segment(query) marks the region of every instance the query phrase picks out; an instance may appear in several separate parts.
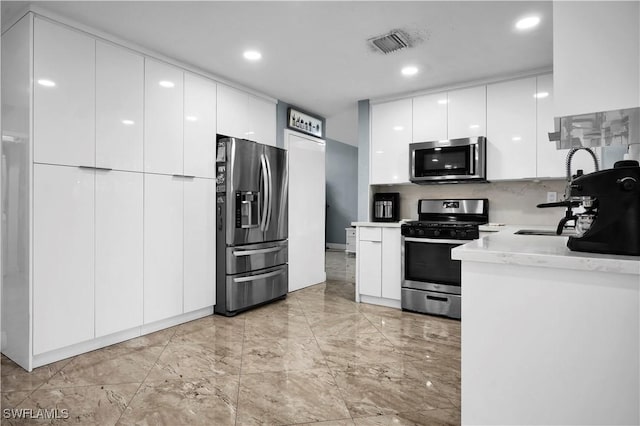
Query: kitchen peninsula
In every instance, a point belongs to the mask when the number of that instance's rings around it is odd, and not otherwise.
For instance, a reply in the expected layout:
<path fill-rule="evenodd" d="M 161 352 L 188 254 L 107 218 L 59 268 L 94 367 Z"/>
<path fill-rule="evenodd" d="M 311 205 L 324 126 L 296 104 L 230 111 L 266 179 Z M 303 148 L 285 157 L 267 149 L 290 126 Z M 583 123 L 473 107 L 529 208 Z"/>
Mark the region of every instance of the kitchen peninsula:
<path fill-rule="evenodd" d="M 508 229 L 452 249 L 452 259 L 462 260 L 462 285 L 464 297 L 462 308 L 462 424 L 640 424 L 640 350 L 639 308 L 640 304 L 640 258 L 569 251 L 566 246 L 567 236 L 513 235 L 518 228 Z"/>

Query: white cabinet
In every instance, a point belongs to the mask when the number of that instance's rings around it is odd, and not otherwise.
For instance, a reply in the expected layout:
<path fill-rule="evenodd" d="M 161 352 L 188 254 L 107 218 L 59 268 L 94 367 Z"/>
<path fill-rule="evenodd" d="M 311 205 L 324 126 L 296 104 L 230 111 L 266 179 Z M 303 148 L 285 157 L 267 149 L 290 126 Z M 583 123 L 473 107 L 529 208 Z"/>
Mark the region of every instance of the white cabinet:
<path fill-rule="evenodd" d="M 164 175 L 144 174 L 144 324 L 178 315 L 183 311 L 183 178 Z"/>
<path fill-rule="evenodd" d="M 143 174 L 138 173 L 111 171 L 96 171 L 95 183 L 95 330 L 98 337 L 139 326 L 143 321 Z"/>
<path fill-rule="evenodd" d="M 144 126 L 144 172 L 175 174 L 183 174 L 183 98 L 184 94 L 183 85 L 183 71 L 175 67 L 149 59 L 145 59 L 145 103 Z"/>
<path fill-rule="evenodd" d="M 536 77 L 522 79 L 487 85 L 487 179 L 492 180 L 530 178 L 536 177 L 536 97 Z"/>
<path fill-rule="evenodd" d="M 94 337 L 94 171 L 75 167 L 34 164 L 33 176 L 33 351 L 36 355 L 88 340 Z"/>
<path fill-rule="evenodd" d="M 401 296 L 401 288 L 402 264 L 401 260 L 402 246 L 402 242 L 401 233 L 399 228 L 382 228 L 382 252 L 381 265 L 382 271 L 381 292 L 381 296 L 387 299 L 400 300 Z"/>
<path fill-rule="evenodd" d="M 143 57 L 130 51 L 98 40 L 96 44 L 96 121 L 95 148 L 96 166 L 100 167 L 139 172 L 143 170 L 143 112 L 144 90 L 144 66 Z"/>
<path fill-rule="evenodd" d="M 448 100 L 446 92 L 442 93 L 426 95 L 413 98 L 413 142 L 421 142 L 443 140 L 448 139 L 447 122 L 447 104 Z"/>
<path fill-rule="evenodd" d="M 367 299 L 362 301 L 388 305 L 392 305 L 397 301 L 398 308 L 401 295 L 401 233 L 400 228 L 380 227 L 358 227 L 357 236 L 357 286 L 359 296 L 371 297 L 376 299 Z M 385 301 L 379 299 L 387 299 Z"/>
<path fill-rule="evenodd" d="M 370 184 L 396 184 L 409 182 L 409 173 L 408 169 L 409 159 L 409 145 L 412 140 L 412 99 L 404 99 L 396 101 L 371 105 L 371 157 Z"/>
<path fill-rule="evenodd" d="M 81 33 L 68 29 L 41 19 L 35 19 L 34 37 L 33 84 L 33 107 L 34 161 L 41 163 L 91 166 L 95 165 L 95 40 Z"/>
<path fill-rule="evenodd" d="M 249 122 L 250 126 L 247 130 L 247 139 L 254 140 L 261 143 L 273 146 L 276 146 L 276 104 L 250 95 L 249 94 L 248 99 Z"/>
<path fill-rule="evenodd" d="M 450 91 L 447 93 L 448 119 L 448 139 L 465 138 L 476 136 L 486 136 L 486 131 L 487 115 L 486 86 L 478 86 L 469 88 Z"/>
<path fill-rule="evenodd" d="M 213 81 L 185 72 L 184 79 L 184 175 L 215 178 L 216 120 L 216 85 Z"/>
<path fill-rule="evenodd" d="M 219 83 L 217 94 L 217 132 L 222 135 L 252 140 L 262 143 L 275 146 L 276 130 L 276 108 L 275 103 L 255 97 L 237 89 Z"/>
<path fill-rule="evenodd" d="M 536 118 L 537 134 L 536 153 L 537 159 L 536 163 L 537 169 L 536 173 L 537 177 L 566 177 L 566 171 L 565 162 L 568 150 L 557 150 L 555 142 L 550 142 L 547 134 L 554 131 L 554 105 L 553 76 L 549 74 L 537 77 L 536 98 Z"/>
<path fill-rule="evenodd" d="M 216 217 L 215 204 L 216 200 L 215 185 L 215 179 L 184 179 L 184 312 L 189 312 L 215 304 L 215 225 Z"/>

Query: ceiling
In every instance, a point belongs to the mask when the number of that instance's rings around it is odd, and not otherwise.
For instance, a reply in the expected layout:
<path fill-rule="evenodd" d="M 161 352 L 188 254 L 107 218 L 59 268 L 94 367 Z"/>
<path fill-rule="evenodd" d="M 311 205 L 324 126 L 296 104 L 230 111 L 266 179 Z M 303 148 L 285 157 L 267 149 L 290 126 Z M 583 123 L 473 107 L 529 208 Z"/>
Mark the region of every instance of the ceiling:
<path fill-rule="evenodd" d="M 2 1 L 3 28 L 28 4 L 94 28 L 299 107 L 327 117 L 329 132 L 331 118 L 347 115 L 355 120 L 356 101 L 407 93 L 552 66 L 552 3 L 530 1 L 463 2 L 455 1 L 295 1 L 222 2 L 214 1 L 134 1 L 10 2 Z M 398 28 L 409 37 L 412 47 L 385 55 L 373 50 L 367 40 Z M 514 22 L 529 13 L 541 16 L 541 25 L 527 32 L 516 32 Z M 259 62 L 249 63 L 241 54 L 248 48 L 260 50 L 263 56 Z M 416 65 L 420 72 L 410 77 L 401 76 L 400 69 L 406 65 Z"/>

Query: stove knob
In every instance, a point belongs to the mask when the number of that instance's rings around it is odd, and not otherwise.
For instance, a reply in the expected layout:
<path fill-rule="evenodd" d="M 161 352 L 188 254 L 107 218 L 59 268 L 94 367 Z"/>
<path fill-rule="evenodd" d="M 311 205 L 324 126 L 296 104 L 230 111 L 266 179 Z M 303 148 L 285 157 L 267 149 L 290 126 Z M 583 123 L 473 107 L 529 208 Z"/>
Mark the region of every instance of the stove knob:
<path fill-rule="evenodd" d="M 450 230 L 449 233 L 451 237 L 456 237 L 456 231 L 454 230 Z"/>
<path fill-rule="evenodd" d="M 411 236 L 415 235 L 415 229 L 411 228 L 410 227 L 407 231 L 408 235 Z"/>
<path fill-rule="evenodd" d="M 434 238 L 435 237 L 441 236 L 440 235 L 441 233 L 439 229 L 438 231 L 437 229 L 433 231 Z"/>
<path fill-rule="evenodd" d="M 418 236 L 424 236 L 425 234 L 424 230 L 423 229 L 419 229 L 418 232 Z"/>
<path fill-rule="evenodd" d="M 467 236 L 467 232 L 465 231 L 460 231 L 459 236 L 461 238 L 465 238 Z"/>

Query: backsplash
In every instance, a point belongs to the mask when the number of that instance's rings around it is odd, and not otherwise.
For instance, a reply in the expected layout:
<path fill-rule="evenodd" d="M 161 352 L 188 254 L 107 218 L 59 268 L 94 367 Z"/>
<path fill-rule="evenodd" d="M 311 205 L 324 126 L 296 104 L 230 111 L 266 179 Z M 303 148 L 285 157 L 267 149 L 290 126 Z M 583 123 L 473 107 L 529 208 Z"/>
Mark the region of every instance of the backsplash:
<path fill-rule="evenodd" d="M 518 225 L 542 225 L 555 226 L 564 215 L 565 208 L 550 208 L 542 209 L 536 208 L 537 204 L 546 202 L 547 192 L 554 191 L 558 193 L 558 202 L 563 198 L 566 180 L 550 180 L 537 182 L 529 181 L 509 181 L 478 184 L 468 184 L 416 185 L 412 184 L 404 185 L 371 185 L 371 192 L 400 192 L 400 218 L 413 220 L 417 219 L 417 200 L 423 198 L 489 198 L 489 221 L 493 223 L 500 223 Z"/>

